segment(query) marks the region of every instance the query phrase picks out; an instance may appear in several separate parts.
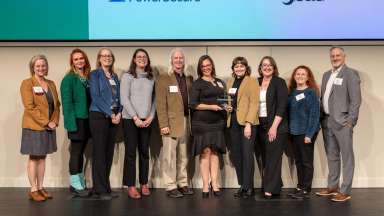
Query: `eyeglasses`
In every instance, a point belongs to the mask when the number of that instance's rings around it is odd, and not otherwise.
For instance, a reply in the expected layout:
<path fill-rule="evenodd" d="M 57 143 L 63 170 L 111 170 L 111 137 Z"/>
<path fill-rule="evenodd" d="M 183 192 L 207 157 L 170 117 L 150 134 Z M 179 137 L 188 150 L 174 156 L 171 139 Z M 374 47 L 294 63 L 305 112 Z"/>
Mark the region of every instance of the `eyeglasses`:
<path fill-rule="evenodd" d="M 201 68 L 205 68 L 210 67 L 213 65 L 211 64 L 207 64 L 205 65 L 201 65 Z"/>
<path fill-rule="evenodd" d="M 137 56 L 134 58 L 141 59 L 148 59 L 148 57 L 146 56 Z"/>
<path fill-rule="evenodd" d="M 114 56 L 110 55 L 100 55 L 100 57 L 107 58 L 112 58 Z"/>
<path fill-rule="evenodd" d="M 265 67 L 273 67 L 273 65 L 269 64 L 263 64 L 260 66 Z"/>

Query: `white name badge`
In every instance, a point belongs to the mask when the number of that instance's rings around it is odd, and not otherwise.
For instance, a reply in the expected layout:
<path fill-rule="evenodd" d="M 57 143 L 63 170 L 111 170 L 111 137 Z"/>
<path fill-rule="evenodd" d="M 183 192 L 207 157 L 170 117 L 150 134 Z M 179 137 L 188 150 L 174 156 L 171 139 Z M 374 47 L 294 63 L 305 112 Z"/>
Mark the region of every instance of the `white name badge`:
<path fill-rule="evenodd" d="M 178 86 L 169 86 L 169 92 L 172 93 L 177 93 L 178 91 Z"/>
<path fill-rule="evenodd" d="M 228 90 L 228 94 L 233 95 L 235 95 L 237 91 L 237 88 L 231 88 Z"/>
<path fill-rule="evenodd" d="M 109 79 L 109 81 L 110 85 L 115 86 L 116 84 L 115 80 L 113 79 Z"/>
<path fill-rule="evenodd" d="M 33 92 L 38 94 L 43 93 L 44 93 L 44 91 L 42 87 L 40 86 L 34 86 L 33 88 Z"/>
<path fill-rule="evenodd" d="M 302 94 L 299 94 L 295 97 L 297 102 L 298 101 L 299 101 L 305 98 L 305 94 L 304 93 L 300 93 Z"/>
<path fill-rule="evenodd" d="M 217 82 L 217 84 L 220 88 L 224 88 L 223 84 L 221 82 Z"/>
<path fill-rule="evenodd" d="M 343 79 L 341 78 L 335 78 L 334 83 L 336 85 L 342 85 Z"/>

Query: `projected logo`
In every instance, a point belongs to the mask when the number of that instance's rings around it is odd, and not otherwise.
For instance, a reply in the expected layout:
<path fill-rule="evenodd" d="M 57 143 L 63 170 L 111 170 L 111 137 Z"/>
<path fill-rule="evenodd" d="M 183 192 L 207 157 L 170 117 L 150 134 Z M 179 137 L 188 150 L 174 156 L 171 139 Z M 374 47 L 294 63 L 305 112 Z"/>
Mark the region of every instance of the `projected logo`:
<path fill-rule="evenodd" d="M 282 2 L 284 3 L 282 4 L 287 5 L 291 5 L 295 2 L 309 2 L 307 3 L 312 2 L 322 2 L 326 0 L 287 0 Z"/>

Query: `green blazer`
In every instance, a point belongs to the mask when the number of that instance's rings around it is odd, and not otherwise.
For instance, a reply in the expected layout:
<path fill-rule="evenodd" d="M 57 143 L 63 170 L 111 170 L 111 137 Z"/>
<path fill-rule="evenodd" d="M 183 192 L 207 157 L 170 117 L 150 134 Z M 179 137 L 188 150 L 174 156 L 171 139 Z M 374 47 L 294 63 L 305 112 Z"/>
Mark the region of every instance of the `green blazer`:
<path fill-rule="evenodd" d="M 65 129 L 69 132 L 73 132 L 77 131 L 76 118 L 83 119 L 88 119 L 90 99 L 87 93 L 87 88 L 80 79 L 79 76 L 72 72 L 69 72 L 62 80 L 60 89 L 61 95 Z"/>

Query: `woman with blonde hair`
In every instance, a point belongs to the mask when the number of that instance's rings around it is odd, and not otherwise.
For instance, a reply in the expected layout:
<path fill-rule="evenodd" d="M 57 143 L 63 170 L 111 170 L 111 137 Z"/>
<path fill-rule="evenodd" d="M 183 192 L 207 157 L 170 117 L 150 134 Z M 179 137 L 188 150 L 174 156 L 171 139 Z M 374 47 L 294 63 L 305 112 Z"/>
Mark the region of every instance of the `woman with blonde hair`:
<path fill-rule="evenodd" d="M 43 183 L 45 171 L 47 155 L 57 151 L 56 134 L 56 129 L 59 123 L 60 105 L 56 88 L 54 82 L 45 78 L 48 74 L 48 63 L 47 58 L 43 55 L 37 55 L 32 57 L 29 64 L 31 77 L 23 81 L 20 88 L 22 100 L 24 107 L 22 126 L 21 155 L 29 155 L 27 170 L 29 180 L 31 187 L 29 194 L 30 199 L 37 201 L 44 201 L 48 199 L 52 199 L 52 195 L 43 188 Z"/>
<path fill-rule="evenodd" d="M 89 116 L 93 147 L 92 157 L 93 197 L 102 200 L 109 200 L 117 196 L 113 193 L 111 189 L 109 177 L 111 170 L 113 159 L 117 127 L 120 122 L 122 107 L 120 103 L 120 84 L 117 75 L 114 71 L 113 67 L 115 60 L 115 58 L 111 50 L 107 48 L 102 48 L 98 53 L 97 58 L 96 69 L 90 73 L 90 91 L 91 99 L 90 112 Z"/>

